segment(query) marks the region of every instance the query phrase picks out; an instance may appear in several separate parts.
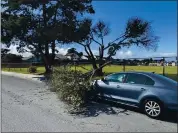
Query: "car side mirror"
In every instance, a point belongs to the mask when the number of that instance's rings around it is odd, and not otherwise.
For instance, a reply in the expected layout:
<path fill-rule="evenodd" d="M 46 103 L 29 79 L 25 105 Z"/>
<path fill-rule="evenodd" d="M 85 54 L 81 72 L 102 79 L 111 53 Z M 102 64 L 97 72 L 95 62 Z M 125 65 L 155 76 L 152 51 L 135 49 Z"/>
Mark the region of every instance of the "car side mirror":
<path fill-rule="evenodd" d="M 105 81 L 105 77 L 102 77 L 101 80 L 104 81 Z"/>

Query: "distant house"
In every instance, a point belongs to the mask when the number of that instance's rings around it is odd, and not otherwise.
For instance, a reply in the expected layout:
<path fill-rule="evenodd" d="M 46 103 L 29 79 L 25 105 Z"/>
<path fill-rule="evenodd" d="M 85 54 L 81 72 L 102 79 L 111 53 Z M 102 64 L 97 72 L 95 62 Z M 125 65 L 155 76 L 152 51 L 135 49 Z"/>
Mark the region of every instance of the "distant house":
<path fill-rule="evenodd" d="M 56 54 L 55 56 L 55 60 L 67 60 L 68 58 L 64 55 L 60 54 Z"/>
<path fill-rule="evenodd" d="M 68 59 L 73 60 L 80 60 L 80 58 L 77 54 L 73 53 L 68 53 L 65 55 Z"/>
<path fill-rule="evenodd" d="M 177 66 L 177 63 L 174 61 L 170 61 L 172 62 L 167 62 L 166 61 L 165 66 Z"/>
<path fill-rule="evenodd" d="M 149 63 L 149 66 L 163 66 L 163 63 L 159 63 L 161 62 L 157 63 Z"/>
<path fill-rule="evenodd" d="M 163 66 L 164 65 L 164 61 L 162 60 L 154 60 L 154 63 L 149 63 L 149 66 Z"/>
<path fill-rule="evenodd" d="M 171 61 L 171 63 L 170 61 L 168 65 L 171 66 L 176 66 L 176 62 L 175 61 Z"/>

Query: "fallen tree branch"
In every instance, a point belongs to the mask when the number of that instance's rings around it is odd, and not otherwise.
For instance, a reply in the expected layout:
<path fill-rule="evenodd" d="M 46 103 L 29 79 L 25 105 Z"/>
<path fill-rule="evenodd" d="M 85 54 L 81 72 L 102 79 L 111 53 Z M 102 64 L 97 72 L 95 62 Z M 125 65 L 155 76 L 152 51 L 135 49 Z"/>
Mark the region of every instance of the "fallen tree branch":
<path fill-rule="evenodd" d="M 98 68 L 94 70 L 92 70 L 92 75 L 90 77 L 90 82 L 98 69 L 99 71 L 99 69 L 104 67 L 112 62 L 113 61 L 109 61 L 103 64 L 103 65 Z"/>
<path fill-rule="evenodd" d="M 88 71 L 90 71 L 90 70 L 82 66 L 77 66 L 80 67 Z"/>

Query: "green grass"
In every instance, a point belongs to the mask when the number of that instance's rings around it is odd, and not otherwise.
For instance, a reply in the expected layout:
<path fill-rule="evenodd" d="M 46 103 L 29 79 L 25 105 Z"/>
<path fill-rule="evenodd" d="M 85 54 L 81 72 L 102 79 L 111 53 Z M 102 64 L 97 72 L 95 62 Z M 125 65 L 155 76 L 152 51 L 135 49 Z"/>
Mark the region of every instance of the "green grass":
<path fill-rule="evenodd" d="M 150 72 L 154 72 L 158 74 L 163 74 L 163 67 L 159 66 L 126 66 L 125 69 L 127 71 L 139 71 Z M 165 74 L 166 76 L 178 81 L 177 72 L 177 66 L 166 66 L 165 69 Z M 123 66 L 113 65 L 109 65 L 105 67 L 104 67 L 103 71 L 107 74 L 116 72 L 120 72 L 123 71 Z M 92 68 L 92 66 L 90 65 L 81 65 L 87 69 L 91 70 Z M 80 67 L 76 67 L 77 70 L 80 70 L 84 72 L 86 72 L 88 71 Z M 72 67 L 72 69 L 75 69 L 75 67 Z"/>
<path fill-rule="evenodd" d="M 160 66 L 127 66 L 125 67 L 126 71 L 137 71 L 154 72 L 160 74 L 164 73 L 163 72 L 163 68 Z M 177 66 L 166 66 L 165 68 L 165 72 L 166 76 L 167 76 L 173 79 L 178 81 L 177 72 Z M 116 72 L 120 72 L 123 71 L 123 66 L 113 65 L 109 65 L 105 67 L 104 67 L 103 71 L 107 74 Z M 21 71 L 20 68 L 12 68 L 11 67 L 10 72 L 15 72 L 20 73 L 29 74 L 29 71 L 28 73 L 27 68 L 21 68 Z M 37 73 L 34 74 L 38 74 L 43 73 L 45 72 L 45 68 L 43 67 L 37 67 Z M 92 68 L 92 65 L 81 65 L 84 67 L 89 70 L 93 69 Z M 82 72 L 86 72 L 88 71 L 84 69 L 79 66 L 77 66 L 76 69 L 82 71 Z M 9 71 L 9 69 L 7 68 L 2 68 L 2 71 Z M 75 69 L 74 65 L 72 68 L 71 66 L 71 69 Z"/>

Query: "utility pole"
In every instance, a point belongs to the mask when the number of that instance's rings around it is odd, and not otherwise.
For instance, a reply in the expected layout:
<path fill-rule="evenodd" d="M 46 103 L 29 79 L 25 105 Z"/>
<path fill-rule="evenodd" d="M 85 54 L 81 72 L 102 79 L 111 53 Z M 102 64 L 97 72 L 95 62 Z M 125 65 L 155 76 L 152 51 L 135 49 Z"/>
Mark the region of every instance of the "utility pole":
<path fill-rule="evenodd" d="M 163 57 L 163 76 L 165 76 L 165 57 Z"/>
<path fill-rule="evenodd" d="M 125 73 L 125 60 L 123 60 L 123 70 Z"/>

